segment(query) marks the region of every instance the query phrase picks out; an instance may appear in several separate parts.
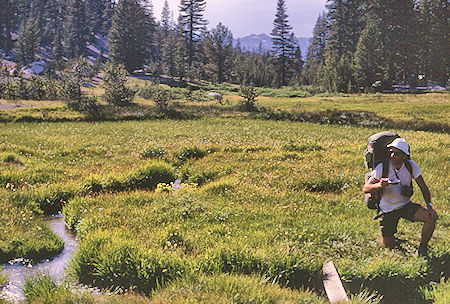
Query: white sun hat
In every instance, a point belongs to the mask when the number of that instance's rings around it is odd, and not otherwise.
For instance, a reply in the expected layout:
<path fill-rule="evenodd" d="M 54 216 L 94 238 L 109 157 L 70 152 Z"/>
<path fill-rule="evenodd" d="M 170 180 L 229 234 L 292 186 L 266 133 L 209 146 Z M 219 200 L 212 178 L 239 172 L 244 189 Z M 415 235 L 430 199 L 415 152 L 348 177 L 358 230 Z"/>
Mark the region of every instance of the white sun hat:
<path fill-rule="evenodd" d="M 397 138 L 390 144 L 386 146 L 389 147 L 393 147 L 398 149 L 405 153 L 405 154 L 409 156 L 410 154 L 409 150 L 410 148 L 408 144 L 404 138 Z"/>

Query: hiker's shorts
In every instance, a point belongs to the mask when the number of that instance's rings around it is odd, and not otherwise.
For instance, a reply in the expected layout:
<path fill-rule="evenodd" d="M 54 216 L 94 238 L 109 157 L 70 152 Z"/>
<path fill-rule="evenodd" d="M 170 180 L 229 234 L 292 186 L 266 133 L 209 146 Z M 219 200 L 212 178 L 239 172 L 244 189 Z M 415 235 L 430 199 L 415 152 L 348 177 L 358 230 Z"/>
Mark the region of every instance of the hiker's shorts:
<path fill-rule="evenodd" d="M 386 237 L 394 235 L 397 231 L 398 222 L 401 217 L 410 221 L 414 221 L 414 216 L 418 210 L 422 207 L 418 204 L 411 202 L 401 208 L 385 214 L 382 217 L 380 221 L 381 234 Z"/>

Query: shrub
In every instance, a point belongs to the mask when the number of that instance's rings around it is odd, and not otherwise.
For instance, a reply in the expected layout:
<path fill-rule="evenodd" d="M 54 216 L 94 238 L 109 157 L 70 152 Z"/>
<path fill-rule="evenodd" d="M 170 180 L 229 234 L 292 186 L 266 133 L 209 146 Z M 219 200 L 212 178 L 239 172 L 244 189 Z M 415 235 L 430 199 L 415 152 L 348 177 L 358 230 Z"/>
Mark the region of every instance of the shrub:
<path fill-rule="evenodd" d="M 46 93 L 45 82 L 42 77 L 37 76 L 33 76 L 28 82 L 26 88 L 27 94 L 30 99 L 37 100 L 43 100 L 45 99 L 47 94 Z"/>
<path fill-rule="evenodd" d="M 81 60 L 76 62 L 75 62 L 70 71 L 67 71 L 63 77 L 61 84 L 61 89 L 60 93 L 61 97 L 66 103 L 68 107 L 77 111 L 84 112 L 88 115 L 89 118 L 97 118 L 99 115 L 99 107 L 95 96 L 89 96 L 81 90 L 81 86 L 86 82 L 89 66 L 87 62 Z"/>
<path fill-rule="evenodd" d="M 157 91 L 159 90 L 159 86 L 158 84 L 150 83 L 146 83 L 144 87 L 140 88 L 137 93 L 140 96 L 146 99 L 150 99 L 149 100 L 153 99 L 154 96 L 156 92 Z"/>
<path fill-rule="evenodd" d="M 104 77 L 104 83 L 103 83 L 105 90 L 104 98 L 109 104 L 118 105 L 126 105 L 132 102 L 133 99 L 136 92 L 135 90 L 126 87 L 126 79 L 127 73 L 123 65 L 119 64 L 110 63 L 105 66 Z"/>
<path fill-rule="evenodd" d="M 159 111 L 163 113 L 167 111 L 171 101 L 175 97 L 171 89 L 167 89 L 157 84 L 147 84 L 142 88 L 140 89 L 138 94 L 142 97 L 146 99 L 153 100 L 155 103 Z"/>
<path fill-rule="evenodd" d="M 161 88 L 155 92 L 153 98 L 154 101 L 157 107 L 160 112 L 165 113 L 168 109 L 170 102 L 172 99 L 172 95 L 170 91 L 162 88 Z"/>
<path fill-rule="evenodd" d="M 241 106 L 243 110 L 248 111 L 255 111 L 256 109 L 256 99 L 259 95 L 258 91 L 254 86 L 250 85 L 242 85 L 239 92 L 239 95 L 245 99 L 242 104 Z"/>

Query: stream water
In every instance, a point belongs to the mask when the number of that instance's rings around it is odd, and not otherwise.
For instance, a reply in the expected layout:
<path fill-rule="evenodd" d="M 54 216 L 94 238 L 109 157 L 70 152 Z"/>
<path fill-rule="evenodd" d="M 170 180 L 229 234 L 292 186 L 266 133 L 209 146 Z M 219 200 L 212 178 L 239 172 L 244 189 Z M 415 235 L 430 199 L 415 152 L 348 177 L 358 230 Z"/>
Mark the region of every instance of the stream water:
<path fill-rule="evenodd" d="M 8 283 L 4 286 L 0 288 L 0 297 L 15 303 L 26 300 L 21 289 L 27 277 L 31 276 L 37 273 L 42 273 L 50 275 L 52 279 L 58 283 L 62 282 L 65 276 L 65 269 L 69 262 L 78 245 L 74 235 L 67 230 L 65 226 L 65 221 L 61 215 L 49 217 L 48 224 L 50 229 L 58 235 L 64 242 L 64 249 L 59 255 L 51 259 L 43 260 L 36 264 L 32 264 L 31 261 L 20 259 L 14 260 L 2 265 L 2 270 L 8 277 Z"/>

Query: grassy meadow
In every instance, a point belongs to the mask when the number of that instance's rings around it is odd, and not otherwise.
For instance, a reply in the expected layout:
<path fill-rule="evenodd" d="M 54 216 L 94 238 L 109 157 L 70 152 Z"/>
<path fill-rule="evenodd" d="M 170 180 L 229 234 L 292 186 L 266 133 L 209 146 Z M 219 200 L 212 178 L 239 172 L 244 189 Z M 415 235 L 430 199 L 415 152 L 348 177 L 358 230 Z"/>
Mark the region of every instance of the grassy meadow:
<path fill-rule="evenodd" d="M 42 215 L 62 212 L 68 226 L 81 241 L 68 271 L 77 282 L 111 290 L 128 291 L 127 295 L 106 296 L 102 301 L 115 303 L 328 303 L 323 291 L 321 268 L 325 262 L 333 260 L 353 303 L 444 303 L 448 297 L 450 204 L 448 194 L 450 154 L 450 137 L 447 131 L 450 108 L 448 94 L 433 93 L 416 95 L 372 95 L 285 97 L 258 97 L 261 113 L 238 112 L 237 105 L 242 98 L 235 95 L 225 95 L 223 102 L 175 100 L 172 111 L 189 114 L 175 119 L 157 117 L 152 101 L 137 97 L 135 105 L 115 110 L 119 120 L 91 122 L 57 102 L 36 102 L 32 105 L 0 111 L 4 123 L 0 127 L 0 257 L 2 263 L 17 257 L 40 259 L 61 252 L 63 244 L 46 226 Z M 372 220 L 373 212 L 365 207 L 361 190 L 366 172 L 362 157 L 369 136 L 382 129 L 362 127 L 357 124 L 300 122 L 297 118 L 325 111 L 369 111 L 368 106 L 378 117 L 400 123 L 394 129 L 411 144 L 412 157 L 419 165 L 432 194 L 433 205 L 440 217 L 430 245 L 430 259 L 417 259 L 413 255 L 419 244 L 421 224 L 400 222 L 397 236 L 403 241 L 393 250 L 383 249 L 379 244 L 378 221 Z M 28 300 L 39 302 L 39 293 L 79 303 L 95 303 L 98 299 L 55 285 L 44 276 L 27 282 Z M 413 201 L 425 204 L 416 185 Z M 181 189 L 174 191 L 171 184 L 176 178 L 182 181 Z M 427 131 L 419 131 L 413 126 L 426 126 Z M 0 104 L 11 103 L 1 99 Z"/>

